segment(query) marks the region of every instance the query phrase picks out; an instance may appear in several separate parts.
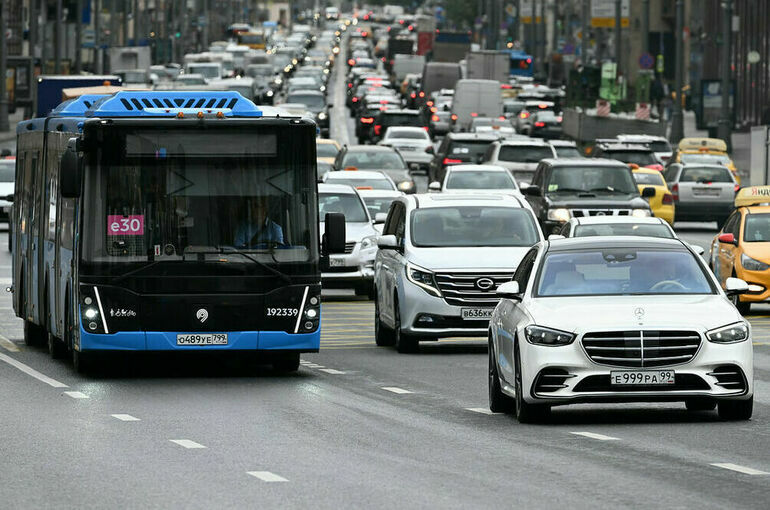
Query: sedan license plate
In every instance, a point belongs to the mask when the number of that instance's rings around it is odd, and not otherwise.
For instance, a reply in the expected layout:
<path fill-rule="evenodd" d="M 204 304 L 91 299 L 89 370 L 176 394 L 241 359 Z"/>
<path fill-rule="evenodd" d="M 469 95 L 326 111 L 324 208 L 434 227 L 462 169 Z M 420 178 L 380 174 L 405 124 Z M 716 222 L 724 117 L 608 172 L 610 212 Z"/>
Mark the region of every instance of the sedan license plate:
<path fill-rule="evenodd" d="M 611 384 L 614 386 L 653 385 L 670 385 L 675 383 L 675 372 L 672 370 L 658 370 L 654 371 L 610 371 Z"/>
<path fill-rule="evenodd" d="M 481 319 L 490 319 L 494 308 L 462 308 L 461 313 L 462 319 L 468 320 Z"/>
<path fill-rule="evenodd" d="M 228 345 L 228 336 L 226 333 L 222 334 L 212 333 L 208 333 L 204 334 L 177 334 L 177 345 Z"/>

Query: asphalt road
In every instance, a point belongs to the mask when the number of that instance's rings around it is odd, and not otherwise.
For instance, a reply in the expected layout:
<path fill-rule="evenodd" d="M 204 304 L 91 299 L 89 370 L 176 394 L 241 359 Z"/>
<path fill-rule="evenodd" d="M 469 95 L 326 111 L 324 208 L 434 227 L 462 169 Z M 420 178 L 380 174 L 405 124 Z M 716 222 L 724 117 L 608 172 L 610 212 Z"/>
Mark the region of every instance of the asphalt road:
<path fill-rule="evenodd" d="M 376 348 L 373 339 L 373 304 L 344 293 L 328 295 L 323 306 L 322 352 L 305 356 L 298 374 L 279 377 L 266 368 L 246 367 L 236 359 L 125 356 L 111 360 L 104 375 L 80 377 L 67 361 L 51 360 L 44 350 L 23 346 L 21 322 L 12 315 L 9 293 L 0 293 L 0 502 L 2 508 L 317 508 L 367 507 L 372 508 L 556 508 L 768 508 L 770 478 L 770 307 L 758 307 L 753 317 L 757 387 L 754 418 L 750 422 L 721 423 L 715 413 L 687 413 L 682 404 L 584 405 L 556 409 L 549 425 L 526 426 L 505 415 L 490 415 L 486 406 L 486 346 L 482 340 L 451 339 L 422 345 L 419 354 L 400 355 L 390 348 Z M 678 225 L 684 239 L 707 247 L 715 225 Z M 0 236 L 0 284 L 10 283 L 10 265 L 3 232 Z"/>

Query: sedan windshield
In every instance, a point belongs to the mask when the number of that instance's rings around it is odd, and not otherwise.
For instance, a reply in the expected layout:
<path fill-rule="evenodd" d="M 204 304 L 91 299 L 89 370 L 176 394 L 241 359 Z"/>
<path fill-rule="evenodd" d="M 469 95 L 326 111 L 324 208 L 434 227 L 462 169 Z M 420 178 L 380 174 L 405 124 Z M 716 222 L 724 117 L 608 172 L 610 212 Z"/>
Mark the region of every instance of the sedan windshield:
<path fill-rule="evenodd" d="M 565 167 L 559 166 L 552 170 L 547 183 L 546 192 L 550 193 L 567 192 L 593 192 L 602 191 L 629 194 L 638 194 L 636 185 L 631 175 L 630 169 L 613 166 L 585 166 Z"/>
<path fill-rule="evenodd" d="M 674 236 L 669 228 L 662 224 L 632 223 L 609 223 L 607 224 L 600 224 L 578 225 L 575 229 L 573 237 L 610 236 L 636 236 L 666 238 L 673 238 Z"/>
<path fill-rule="evenodd" d="M 507 207 L 457 206 L 455 207 L 427 208 L 414 210 L 411 217 L 411 231 L 412 243 L 418 247 L 504 247 L 528 247 L 538 242 L 539 238 L 533 216 L 527 210 Z"/>
<path fill-rule="evenodd" d="M 374 151 L 368 152 L 360 151 L 350 151 L 345 156 L 342 165 L 343 168 L 352 167 L 363 170 L 371 169 L 394 170 L 400 170 L 407 168 L 402 158 L 394 151 Z"/>
<path fill-rule="evenodd" d="M 543 297 L 563 296 L 612 295 L 713 294 L 715 290 L 701 267 L 689 251 L 675 250 L 628 248 L 594 248 L 565 253 L 555 252 L 549 253 L 545 258 L 536 287 L 538 296 Z"/>
<path fill-rule="evenodd" d="M 485 189 L 516 190 L 515 182 L 508 172 L 472 171 L 451 171 L 447 178 L 446 189 Z"/>
<path fill-rule="evenodd" d="M 327 213 L 341 213 L 345 215 L 345 222 L 360 223 L 369 221 L 365 208 L 358 196 L 352 193 L 342 194 L 321 193 L 319 196 L 319 218 L 323 222 Z"/>

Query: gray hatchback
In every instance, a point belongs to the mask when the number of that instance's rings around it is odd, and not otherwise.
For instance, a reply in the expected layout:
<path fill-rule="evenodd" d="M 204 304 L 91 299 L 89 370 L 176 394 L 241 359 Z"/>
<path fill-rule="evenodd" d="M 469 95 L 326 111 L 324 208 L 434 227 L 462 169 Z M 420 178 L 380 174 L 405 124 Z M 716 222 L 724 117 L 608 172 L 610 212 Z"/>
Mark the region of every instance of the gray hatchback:
<path fill-rule="evenodd" d="M 735 195 L 739 187 L 729 169 L 720 165 L 684 165 L 676 163 L 668 166 L 664 172 L 664 177 L 675 201 L 675 212 L 677 221 L 716 221 L 720 226 L 733 210 Z"/>

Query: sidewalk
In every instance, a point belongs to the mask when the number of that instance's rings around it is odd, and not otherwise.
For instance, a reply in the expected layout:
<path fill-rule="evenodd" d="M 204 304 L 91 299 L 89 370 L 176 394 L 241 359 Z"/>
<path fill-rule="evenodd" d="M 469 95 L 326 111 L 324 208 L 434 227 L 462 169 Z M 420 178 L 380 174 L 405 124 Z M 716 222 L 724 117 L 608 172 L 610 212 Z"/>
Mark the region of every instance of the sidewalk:
<path fill-rule="evenodd" d="M 0 142 L 5 142 L 10 141 L 15 139 L 16 135 L 16 127 L 18 123 L 24 119 L 23 114 L 24 112 L 24 108 L 17 108 L 16 112 L 9 115 L 9 121 L 10 131 L 4 131 L 0 132 Z"/>
<path fill-rule="evenodd" d="M 741 178 L 741 185 L 746 186 L 752 184 L 749 182 L 750 164 L 751 132 L 739 133 L 735 131 L 732 135 L 732 157 Z M 685 137 L 707 137 L 709 133 L 705 130 L 697 130 L 694 112 L 688 111 L 684 111 L 684 129 Z"/>

